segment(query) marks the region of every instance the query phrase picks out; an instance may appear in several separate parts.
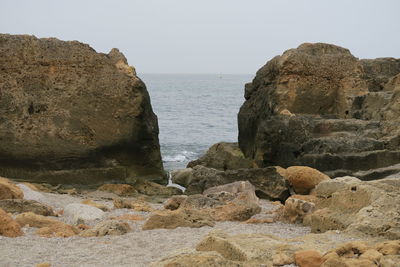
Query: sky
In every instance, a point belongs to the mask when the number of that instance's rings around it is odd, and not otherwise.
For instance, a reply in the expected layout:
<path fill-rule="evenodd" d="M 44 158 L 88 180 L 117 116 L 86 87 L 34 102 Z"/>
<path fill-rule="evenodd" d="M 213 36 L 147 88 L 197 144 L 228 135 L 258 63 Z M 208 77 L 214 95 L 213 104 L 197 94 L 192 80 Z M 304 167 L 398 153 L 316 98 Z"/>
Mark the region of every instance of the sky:
<path fill-rule="evenodd" d="M 349 49 L 358 58 L 395 57 L 400 58 L 400 1 L 396 0 L 277 0 L 273 1 L 265 0 L 197 0 L 54 0 L 0 0 L 0 33 L 28 34 L 40 37 L 54 37 L 64 40 L 76 40 L 87 43 L 99 52 L 107 53 L 114 47 L 119 48 L 139 73 L 188 73 L 253 74 L 270 59 L 288 49 L 296 47 L 305 42 L 321 42 L 332 43 Z"/>

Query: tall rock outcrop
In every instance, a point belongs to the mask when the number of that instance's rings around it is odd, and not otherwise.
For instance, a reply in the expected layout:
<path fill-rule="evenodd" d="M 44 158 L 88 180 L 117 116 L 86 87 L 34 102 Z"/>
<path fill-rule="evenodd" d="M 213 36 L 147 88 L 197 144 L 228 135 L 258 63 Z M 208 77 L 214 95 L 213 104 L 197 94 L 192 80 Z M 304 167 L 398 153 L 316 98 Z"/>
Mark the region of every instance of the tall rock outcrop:
<path fill-rule="evenodd" d="M 128 180 L 139 176 L 154 180 L 163 180 L 163 169 L 159 147 L 157 118 L 152 109 L 149 95 L 144 84 L 136 75 L 134 68 L 129 66 L 125 57 L 115 48 L 108 54 L 98 53 L 88 45 L 75 41 L 61 41 L 54 38 L 39 39 L 33 36 L 0 34 L 0 175 L 17 179 L 56 183 L 88 184 L 101 182 L 105 180 Z"/>
<path fill-rule="evenodd" d="M 394 125 L 389 117 L 398 112 L 395 89 L 398 81 L 394 75 L 400 73 L 399 60 L 388 58 L 372 60 L 358 60 L 346 49 L 334 45 L 319 43 L 313 44 L 308 43 L 300 45 L 297 49 L 291 49 L 272 59 L 258 71 L 254 80 L 245 87 L 245 101 L 238 114 L 239 134 L 239 145 L 246 157 L 256 160 L 258 166 L 278 165 L 284 167 L 295 165 L 306 165 L 327 173 L 332 177 L 351 174 L 366 179 L 379 178 L 388 173 L 384 168 L 400 162 L 400 147 L 397 135 L 390 130 Z M 371 169 L 380 169 L 377 174 L 365 173 Z"/>

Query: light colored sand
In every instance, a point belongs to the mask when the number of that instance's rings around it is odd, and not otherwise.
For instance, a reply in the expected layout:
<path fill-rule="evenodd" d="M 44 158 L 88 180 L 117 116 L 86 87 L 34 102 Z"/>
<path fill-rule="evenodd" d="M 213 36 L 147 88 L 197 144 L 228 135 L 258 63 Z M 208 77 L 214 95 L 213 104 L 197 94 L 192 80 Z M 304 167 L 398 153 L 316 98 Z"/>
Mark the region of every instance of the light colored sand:
<path fill-rule="evenodd" d="M 142 221 L 130 223 L 133 229 L 130 233 L 120 236 L 112 236 L 85 238 L 77 236 L 69 238 L 44 238 L 34 235 L 36 228 L 24 228 L 26 236 L 15 238 L 8 238 L 0 236 L 0 266 L 27 266 L 31 267 L 38 263 L 47 262 L 51 263 L 53 267 L 61 266 L 146 266 L 151 263 L 171 254 L 177 250 L 185 248 L 192 248 L 208 233 L 213 230 L 220 229 L 230 234 L 249 233 L 257 233 L 270 234 L 287 238 L 298 236 L 309 233 L 309 228 L 296 225 L 279 223 L 263 224 L 245 224 L 237 222 L 227 222 L 217 223 L 215 227 L 189 228 L 179 228 L 171 230 L 157 229 L 159 230 L 141 231 Z M 46 203 L 56 208 L 61 208 L 70 203 L 79 203 L 83 197 L 42 193 Z M 150 213 L 142 212 L 134 212 L 124 209 L 119 209 L 107 212 L 107 217 L 119 215 L 128 212 L 148 217 Z M 269 201 L 260 201 L 264 212 L 276 208 Z M 100 202 L 112 207 L 111 201 L 96 199 Z M 153 204 L 153 208 L 161 208 L 161 204 Z M 60 217 L 56 218 L 64 222 L 65 218 Z"/>

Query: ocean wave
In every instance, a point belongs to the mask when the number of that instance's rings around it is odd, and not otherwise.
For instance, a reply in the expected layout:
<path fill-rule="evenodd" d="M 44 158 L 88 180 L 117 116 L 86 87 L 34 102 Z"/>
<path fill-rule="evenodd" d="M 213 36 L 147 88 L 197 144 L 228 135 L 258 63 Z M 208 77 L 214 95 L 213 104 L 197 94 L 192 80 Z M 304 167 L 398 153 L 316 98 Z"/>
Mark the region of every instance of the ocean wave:
<path fill-rule="evenodd" d="M 167 155 L 163 157 L 163 161 L 166 162 L 184 162 L 192 160 L 195 158 L 196 154 L 195 152 L 187 151 L 182 151 L 177 154 L 173 155 Z"/>

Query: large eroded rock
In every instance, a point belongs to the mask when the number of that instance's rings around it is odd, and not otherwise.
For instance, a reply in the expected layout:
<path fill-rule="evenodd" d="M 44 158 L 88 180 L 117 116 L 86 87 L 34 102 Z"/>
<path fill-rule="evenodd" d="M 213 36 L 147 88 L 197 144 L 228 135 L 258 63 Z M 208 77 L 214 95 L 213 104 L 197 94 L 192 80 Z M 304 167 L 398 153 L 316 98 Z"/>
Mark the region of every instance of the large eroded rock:
<path fill-rule="evenodd" d="M 86 184 L 99 183 L 105 180 L 124 180 L 129 177 L 141 176 L 156 180 L 162 180 L 163 170 L 159 147 L 157 118 L 152 109 L 149 95 L 143 82 L 136 76 L 134 68 L 129 66 L 125 57 L 115 48 L 108 54 L 98 53 L 88 45 L 75 41 L 61 41 L 54 38 L 40 39 L 33 36 L 0 34 L 0 137 L 0 174 L 12 178 L 52 183 L 67 183 Z"/>
<path fill-rule="evenodd" d="M 398 170 L 381 169 L 400 163 L 400 134 L 397 130 L 399 113 L 396 87 L 399 79 L 393 77 L 400 72 L 399 60 L 393 59 L 358 60 L 346 49 L 334 45 L 318 43 L 314 44 L 305 43 L 295 49 L 291 49 L 272 59 L 258 71 L 254 80 L 245 87 L 245 101 L 238 114 L 239 134 L 239 146 L 247 158 L 255 160 L 259 167 L 276 166 L 287 167 L 297 165 L 313 167 L 333 177 L 352 175 L 366 180 L 382 178 Z M 369 169 L 377 170 L 367 173 Z"/>

